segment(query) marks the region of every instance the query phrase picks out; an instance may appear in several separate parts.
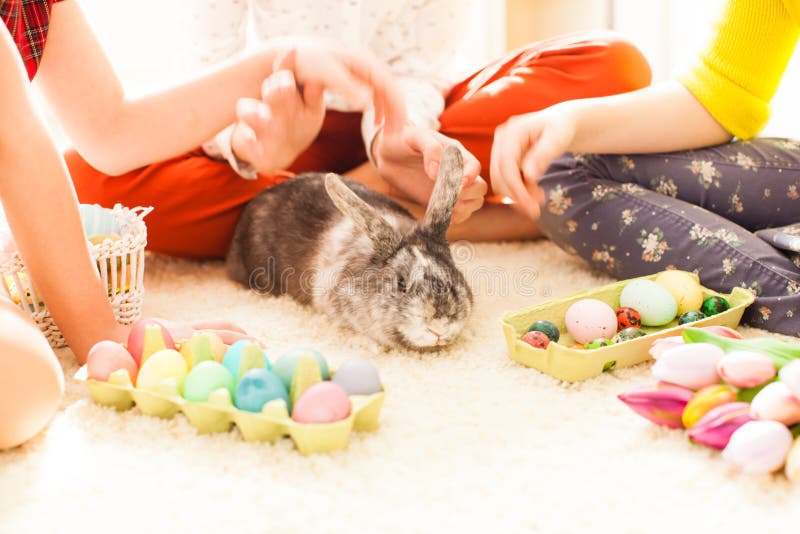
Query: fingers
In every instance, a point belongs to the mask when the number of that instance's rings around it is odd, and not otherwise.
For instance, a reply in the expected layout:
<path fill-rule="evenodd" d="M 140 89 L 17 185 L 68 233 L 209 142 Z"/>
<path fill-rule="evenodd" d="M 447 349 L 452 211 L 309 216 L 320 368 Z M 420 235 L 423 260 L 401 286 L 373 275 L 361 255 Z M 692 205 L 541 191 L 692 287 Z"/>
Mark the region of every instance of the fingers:
<path fill-rule="evenodd" d="M 199 330 L 213 329 L 220 330 L 229 330 L 233 332 L 237 332 L 243 334 L 248 334 L 243 328 L 232 322 L 224 320 L 202 320 L 200 321 L 195 321 L 191 323 L 192 328 Z"/>
<path fill-rule="evenodd" d="M 324 85 L 313 83 L 309 83 L 303 86 L 302 97 L 306 106 L 312 114 L 315 114 L 323 112 L 325 107 L 324 96 Z"/>
<path fill-rule="evenodd" d="M 510 197 L 525 214 L 532 218 L 538 218 L 540 212 L 538 203 L 531 195 L 525 186 L 520 170 L 521 161 L 524 153 L 530 148 L 530 135 L 520 135 L 514 125 L 514 118 L 499 127 L 496 131 L 491 155 L 490 170 L 493 189 L 498 193 Z"/>
<path fill-rule="evenodd" d="M 245 340 L 254 341 L 262 345 L 263 345 L 256 337 L 236 331 L 234 331 L 223 329 L 204 329 L 201 331 L 215 334 L 221 338 L 224 344 L 229 345 L 241 340 Z"/>
<path fill-rule="evenodd" d="M 278 55 L 273 62 L 273 71 L 286 70 L 294 71 L 296 68 L 296 62 L 297 52 L 296 48 L 291 48 L 291 49 Z"/>
<path fill-rule="evenodd" d="M 404 139 L 406 143 L 412 150 L 422 154 L 425 174 L 432 180 L 436 180 L 438 173 L 441 155 L 443 148 L 439 139 L 435 136 L 434 131 L 415 127 L 406 127 L 404 133 Z"/>

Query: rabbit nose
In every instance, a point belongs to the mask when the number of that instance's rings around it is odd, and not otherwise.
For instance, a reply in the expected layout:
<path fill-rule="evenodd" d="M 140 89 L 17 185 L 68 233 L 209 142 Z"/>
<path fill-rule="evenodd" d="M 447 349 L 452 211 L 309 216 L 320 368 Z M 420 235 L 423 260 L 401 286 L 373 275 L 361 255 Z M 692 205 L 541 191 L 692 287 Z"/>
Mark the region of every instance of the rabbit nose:
<path fill-rule="evenodd" d="M 441 341 L 442 334 L 436 331 L 429 327 L 426 330 L 436 336 L 436 345 L 437 345 L 441 344 L 442 340 Z"/>

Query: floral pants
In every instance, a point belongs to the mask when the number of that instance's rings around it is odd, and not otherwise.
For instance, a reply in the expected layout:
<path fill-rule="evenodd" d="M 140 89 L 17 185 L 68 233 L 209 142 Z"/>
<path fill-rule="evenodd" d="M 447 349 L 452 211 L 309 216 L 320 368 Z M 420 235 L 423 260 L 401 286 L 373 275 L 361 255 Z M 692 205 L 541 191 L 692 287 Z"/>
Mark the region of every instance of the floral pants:
<path fill-rule="evenodd" d="M 692 151 L 628 156 L 569 154 L 556 161 L 541 180 L 547 200 L 539 223 L 544 233 L 568 252 L 579 255 L 603 271 L 618 278 L 642 276 L 670 268 L 697 272 L 705 286 L 727 293 L 736 285 L 753 291 L 757 301 L 746 311 L 743 323 L 781 333 L 800 337 L 800 238 L 800 142 L 777 139 L 759 139 Z"/>

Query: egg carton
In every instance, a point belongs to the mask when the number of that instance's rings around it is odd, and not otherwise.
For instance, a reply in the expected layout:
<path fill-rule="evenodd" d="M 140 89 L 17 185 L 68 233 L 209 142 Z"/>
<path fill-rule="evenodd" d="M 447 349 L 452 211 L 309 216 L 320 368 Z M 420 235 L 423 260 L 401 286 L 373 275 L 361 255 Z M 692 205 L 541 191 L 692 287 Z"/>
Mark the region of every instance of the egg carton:
<path fill-rule="evenodd" d="M 126 371 L 120 370 L 111 374 L 108 383 L 88 378 L 87 366 L 83 366 L 76 375 L 77 379 L 85 382 L 95 403 L 122 411 L 127 411 L 135 405 L 146 415 L 169 419 L 181 411 L 200 433 L 215 433 L 228 432 L 235 424 L 245 441 L 263 441 L 273 443 L 280 437 L 289 436 L 301 454 L 306 455 L 346 449 L 352 431 L 371 432 L 378 428 L 380 412 L 385 398 L 385 391 L 369 395 L 350 395 L 351 411 L 347 418 L 332 423 L 318 424 L 305 424 L 294 421 L 289 415 L 283 402 L 268 402 L 259 414 L 238 409 L 232 404 L 229 392 L 223 389 L 212 392 L 207 402 L 190 402 L 176 393 L 173 384 L 172 391 L 153 391 L 134 388 Z"/>
<path fill-rule="evenodd" d="M 684 325 L 677 325 L 677 318 L 665 325 L 657 327 L 641 327 L 648 335 L 592 350 L 569 348 L 575 341 L 566 329 L 565 316 L 567 309 L 576 301 L 589 298 L 600 300 L 615 309 L 619 306 L 619 298 L 623 288 L 634 280 L 654 280 L 661 272 L 652 275 L 620 281 L 604 286 L 580 292 L 505 314 L 501 319 L 501 324 L 506 340 L 510 358 L 526 366 L 534 368 L 555 378 L 569 382 L 582 381 L 599 375 L 606 371 L 636 365 L 651 358 L 649 350 L 654 340 L 665 337 L 680 335 Z M 715 326 L 737 327 L 745 310 L 755 299 L 753 292 L 736 286 L 730 294 L 719 293 L 701 286 L 704 299 L 718 295 L 729 301 L 730 308 L 724 312 L 687 324 L 692 327 Z M 531 324 L 538 320 L 546 320 L 555 324 L 561 333 L 558 342 L 551 342 L 546 349 L 536 348 L 521 340 Z M 697 275 L 689 273 L 698 281 Z"/>

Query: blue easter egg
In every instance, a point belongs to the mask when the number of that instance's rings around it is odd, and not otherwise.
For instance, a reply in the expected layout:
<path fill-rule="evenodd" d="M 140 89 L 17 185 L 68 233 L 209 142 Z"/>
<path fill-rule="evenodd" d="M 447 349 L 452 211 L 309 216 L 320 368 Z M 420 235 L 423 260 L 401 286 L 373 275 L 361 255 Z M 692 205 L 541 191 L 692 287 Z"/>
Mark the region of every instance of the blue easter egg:
<path fill-rule="evenodd" d="M 238 379 L 240 374 L 240 367 L 243 353 L 246 347 L 254 345 L 260 351 L 263 358 L 266 370 L 270 370 L 272 368 L 268 359 L 265 353 L 254 341 L 248 340 L 240 340 L 233 344 L 226 352 L 222 361 L 222 365 L 230 372 L 233 377 Z"/>
<path fill-rule="evenodd" d="M 320 371 L 323 380 L 328 380 L 330 376 L 328 365 L 321 353 L 312 349 L 303 348 L 292 350 L 284 354 L 275 363 L 273 369 L 274 373 L 280 378 L 287 389 L 291 387 L 292 379 L 296 369 L 298 360 L 301 356 L 306 355 L 313 356 L 317 361 Z"/>
<path fill-rule="evenodd" d="M 236 389 L 235 398 L 235 404 L 237 408 L 251 412 L 260 412 L 266 403 L 278 398 L 283 399 L 289 406 L 289 398 L 287 390 L 284 386 L 280 378 L 270 371 L 260 368 L 256 368 L 248 371 L 242 376 Z"/>

